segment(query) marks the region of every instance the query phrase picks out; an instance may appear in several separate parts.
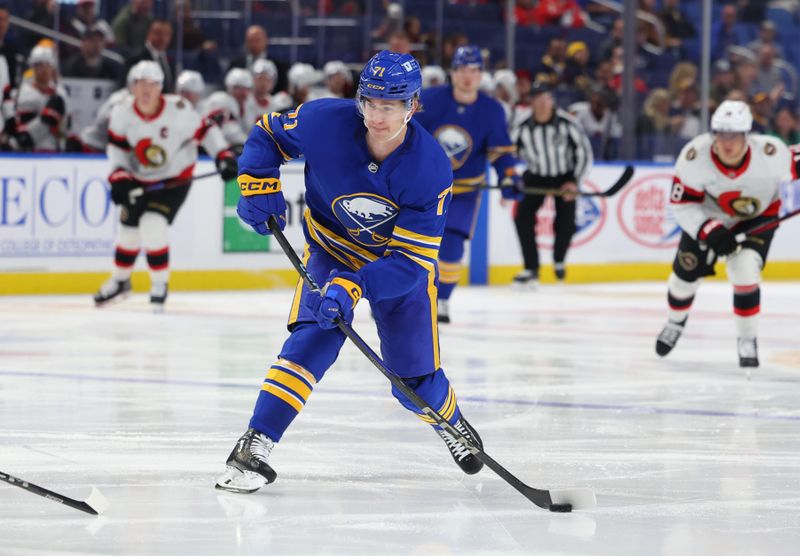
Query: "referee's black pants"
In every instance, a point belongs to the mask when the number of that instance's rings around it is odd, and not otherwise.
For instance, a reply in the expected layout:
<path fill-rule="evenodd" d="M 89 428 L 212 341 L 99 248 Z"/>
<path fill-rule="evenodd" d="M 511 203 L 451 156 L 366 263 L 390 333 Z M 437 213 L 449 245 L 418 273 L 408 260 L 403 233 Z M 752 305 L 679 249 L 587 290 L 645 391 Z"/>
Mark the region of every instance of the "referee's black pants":
<path fill-rule="evenodd" d="M 514 220 L 523 256 L 525 268 L 538 274 L 539 261 L 536 237 L 536 215 L 545 200 L 545 195 L 526 195 L 517 205 Z M 564 263 L 573 236 L 576 230 L 575 216 L 576 212 L 576 201 L 565 201 L 562 196 L 555 196 L 555 216 L 553 225 L 554 231 L 553 263 Z M 558 191 L 561 184 L 551 188 Z"/>

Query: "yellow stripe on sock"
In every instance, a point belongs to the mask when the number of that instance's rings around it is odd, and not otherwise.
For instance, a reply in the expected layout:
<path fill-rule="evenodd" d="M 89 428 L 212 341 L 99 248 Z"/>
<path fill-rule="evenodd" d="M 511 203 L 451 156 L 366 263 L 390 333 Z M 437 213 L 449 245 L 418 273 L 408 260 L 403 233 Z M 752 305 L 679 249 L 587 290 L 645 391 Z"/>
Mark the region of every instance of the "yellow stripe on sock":
<path fill-rule="evenodd" d="M 287 372 L 272 367 L 266 377 L 266 378 L 279 383 L 291 389 L 305 401 L 306 401 L 311 393 L 311 389 L 308 385 L 298 378 Z"/>
<path fill-rule="evenodd" d="M 303 403 L 286 391 L 273 384 L 266 383 L 262 386 L 262 390 L 267 392 L 279 398 L 294 408 L 299 413 L 303 407 Z"/>

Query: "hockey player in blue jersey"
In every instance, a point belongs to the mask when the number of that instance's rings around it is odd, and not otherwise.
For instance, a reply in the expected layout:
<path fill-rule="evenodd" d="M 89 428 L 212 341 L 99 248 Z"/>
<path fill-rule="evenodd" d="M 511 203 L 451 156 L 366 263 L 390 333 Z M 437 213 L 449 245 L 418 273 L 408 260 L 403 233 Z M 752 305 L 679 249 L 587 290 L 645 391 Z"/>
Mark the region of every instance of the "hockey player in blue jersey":
<path fill-rule="evenodd" d="M 263 382 L 249 426 L 228 457 L 225 474 L 217 481 L 217 488 L 237 492 L 254 492 L 277 477 L 267 460 L 271 449 L 280 439 L 338 355 L 345 338 L 334 322 L 338 316 L 351 323 L 356 304 L 362 297 L 369 300 L 381 341 L 381 352 L 387 366 L 460 431 L 481 446 L 481 440 L 461 414 L 454 392 L 440 364 L 436 314 L 437 258 L 452 188 L 451 164 L 433 138 L 412 117 L 418 108 L 421 77 L 418 63 L 411 55 L 383 51 L 369 60 L 360 77 L 357 100 L 319 99 L 302 105 L 292 112 L 265 114 L 251 132 L 239 162 L 241 195 L 236 212 L 261 235 L 270 233 L 265 223 L 273 215 L 284 225 L 286 206 L 281 189 L 279 166 L 287 161 L 304 155 L 307 210 L 304 215 L 305 263 L 313 279 L 324 286 L 321 292 L 313 292 L 299 280 L 289 316 L 290 335 Z M 468 474 L 478 473 L 483 464 L 449 434 L 435 426 L 455 461 Z M 393 390 L 400 403 L 432 425 L 404 395 Z"/>
<path fill-rule="evenodd" d="M 503 198 L 519 200 L 521 181 L 515 170 L 515 148 L 508 135 L 504 110 L 498 101 L 479 91 L 483 61 L 478 46 L 462 46 L 457 49 L 452 62 L 452 85 L 444 85 L 424 90 L 421 96 L 422 111 L 415 117 L 438 141 L 449 158 L 454 172 L 453 199 L 447 214 L 445 229 L 439 253 L 440 285 L 438 296 L 438 317 L 440 322 L 450 322 L 448 301 L 461 275 L 465 243 L 472 235 L 479 207 L 481 191 L 473 186 L 485 183 L 488 163 L 492 163 L 501 181 Z"/>

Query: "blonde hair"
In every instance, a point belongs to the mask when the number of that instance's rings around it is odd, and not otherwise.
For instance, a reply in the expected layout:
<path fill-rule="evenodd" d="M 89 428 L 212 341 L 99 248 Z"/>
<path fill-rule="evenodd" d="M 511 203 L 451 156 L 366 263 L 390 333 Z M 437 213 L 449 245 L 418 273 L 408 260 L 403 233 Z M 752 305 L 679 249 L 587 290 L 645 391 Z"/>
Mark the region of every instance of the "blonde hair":
<path fill-rule="evenodd" d="M 666 102 L 668 105 L 670 101 L 670 95 L 668 90 L 663 88 L 656 88 L 651 91 L 644 103 L 643 112 L 653 123 L 655 128 L 660 132 L 669 126 L 669 115 L 662 112 L 657 109 L 657 105 L 661 102 Z"/>
<path fill-rule="evenodd" d="M 694 63 L 688 62 L 679 62 L 673 69 L 670 75 L 669 82 L 669 92 L 672 98 L 675 98 L 682 89 L 686 87 L 687 82 L 695 83 L 697 79 L 698 69 Z"/>

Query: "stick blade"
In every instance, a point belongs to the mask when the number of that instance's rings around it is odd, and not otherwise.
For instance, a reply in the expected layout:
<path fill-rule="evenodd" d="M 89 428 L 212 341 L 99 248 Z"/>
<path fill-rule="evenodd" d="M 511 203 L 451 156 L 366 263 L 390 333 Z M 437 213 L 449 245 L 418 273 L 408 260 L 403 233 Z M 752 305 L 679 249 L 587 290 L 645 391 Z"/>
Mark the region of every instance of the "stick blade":
<path fill-rule="evenodd" d="M 108 509 L 108 503 L 106 499 L 96 487 L 92 486 L 92 490 L 90 494 L 83 503 L 98 515 L 100 515 Z"/>
<path fill-rule="evenodd" d="M 566 489 L 562 490 L 551 490 L 549 491 L 552 504 L 557 505 L 570 504 L 573 510 L 583 510 L 595 508 L 597 504 L 595 493 L 590 489 Z"/>

